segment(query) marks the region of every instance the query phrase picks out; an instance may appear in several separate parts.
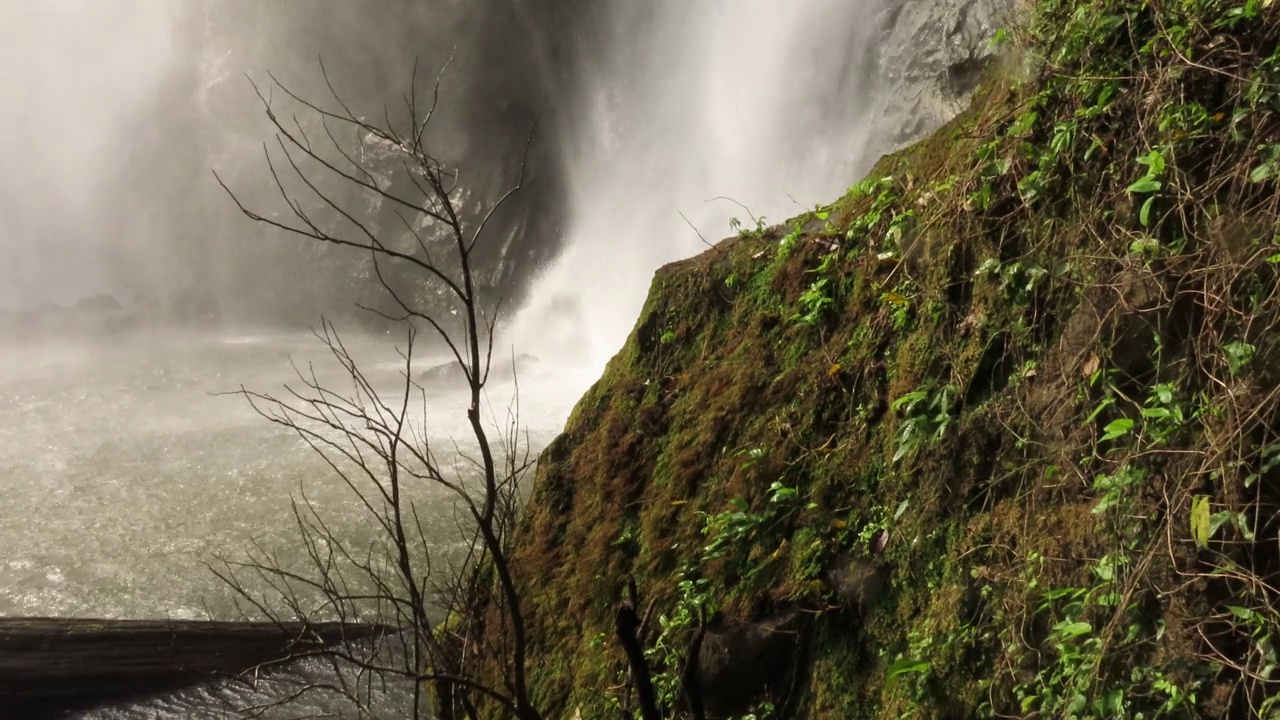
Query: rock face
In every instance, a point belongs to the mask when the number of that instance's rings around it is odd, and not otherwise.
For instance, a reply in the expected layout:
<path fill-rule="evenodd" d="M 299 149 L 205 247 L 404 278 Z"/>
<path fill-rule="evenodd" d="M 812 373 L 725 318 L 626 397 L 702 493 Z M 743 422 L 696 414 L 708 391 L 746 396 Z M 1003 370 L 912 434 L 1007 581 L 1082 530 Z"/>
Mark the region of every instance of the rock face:
<path fill-rule="evenodd" d="M 708 627 L 701 643 L 696 670 L 698 690 L 708 720 L 719 720 L 744 715 L 755 704 L 767 698 L 777 707 L 782 708 L 793 698 L 807 638 L 814 616 L 798 607 L 788 607 L 748 621 L 728 622 L 721 620 Z"/>
<path fill-rule="evenodd" d="M 881 95 L 879 116 L 872 131 L 871 149 L 883 154 L 927 135 L 962 110 L 969 101 L 985 62 L 995 54 L 990 42 L 999 28 L 1007 26 L 1013 17 L 1013 0 L 901 0 L 886 10 L 880 59 L 883 88 Z"/>
<path fill-rule="evenodd" d="M 867 559 L 844 556 L 837 559 L 831 568 L 824 574 L 824 580 L 844 607 L 865 612 L 871 604 L 884 595 L 889 579 L 889 570 L 886 566 Z"/>

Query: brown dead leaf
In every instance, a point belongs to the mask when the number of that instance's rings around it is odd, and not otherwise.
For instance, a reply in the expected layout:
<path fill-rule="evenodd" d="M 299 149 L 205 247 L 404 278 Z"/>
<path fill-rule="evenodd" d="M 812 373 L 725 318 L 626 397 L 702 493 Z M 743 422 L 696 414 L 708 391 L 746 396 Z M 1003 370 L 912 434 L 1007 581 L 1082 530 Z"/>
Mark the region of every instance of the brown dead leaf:
<path fill-rule="evenodd" d="M 1100 367 L 1100 359 L 1095 355 L 1091 355 L 1081 368 L 1081 372 L 1084 377 L 1088 377 L 1097 372 Z"/>

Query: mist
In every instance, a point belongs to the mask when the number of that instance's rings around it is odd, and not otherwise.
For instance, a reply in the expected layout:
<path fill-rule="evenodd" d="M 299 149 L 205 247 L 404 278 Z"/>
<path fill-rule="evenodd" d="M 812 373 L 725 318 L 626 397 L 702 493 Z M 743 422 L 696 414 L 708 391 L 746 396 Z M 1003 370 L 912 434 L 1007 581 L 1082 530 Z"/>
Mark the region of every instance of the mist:
<path fill-rule="evenodd" d="M 135 125 L 134 108 L 155 92 L 171 61 L 170 16 L 165 4 L 136 0 L 43 0 L 39 2 L 8 2 L 0 4 L 0 25 L 5 28 L 5 42 L 0 48 L 0 82 L 6 90 L 0 118 L 0 154 L 6 161 L 0 176 L 0 308 L 14 309 L 75 300 L 107 290 L 108 280 L 101 268 L 113 238 L 101 228 L 101 179 L 122 162 L 127 149 L 120 141 L 131 136 L 140 143 L 149 129 Z"/>
<path fill-rule="evenodd" d="M 253 0 L 186 0 L 178 2 L 60 0 L 44 3 L 6 3 L 0 17 L 17 41 L 2 49 L 9 108 L 0 121 L 9 166 L 3 173 L 0 297 L 0 331 L 20 327 L 23 334 L 92 334 L 95 326 L 307 328 L 323 315 L 357 327 L 375 320 L 354 305 L 377 305 L 378 295 L 359 256 L 266 232 L 239 216 L 211 173 L 217 170 L 247 202 L 278 202 L 262 152 L 273 136 L 252 84 L 269 89 L 274 77 L 308 98 L 331 102 L 324 73 L 347 102 L 360 113 L 379 117 L 409 92 L 416 65 L 421 93 L 448 61 L 434 141 L 443 159 L 466 169 L 469 192 L 479 200 L 495 198 L 516 181 L 524 142 L 535 125 L 544 129 L 534 137 L 524 191 L 496 219 L 504 241 L 479 255 L 479 268 L 488 296 L 518 304 L 533 273 L 558 253 L 562 234 L 561 116 L 570 109 L 573 23 L 564 21 L 574 2 L 528 4 L 498 0 L 377 0 L 373 2 L 282 3 Z M 86 299 L 97 315 L 89 321 L 57 312 Z"/>

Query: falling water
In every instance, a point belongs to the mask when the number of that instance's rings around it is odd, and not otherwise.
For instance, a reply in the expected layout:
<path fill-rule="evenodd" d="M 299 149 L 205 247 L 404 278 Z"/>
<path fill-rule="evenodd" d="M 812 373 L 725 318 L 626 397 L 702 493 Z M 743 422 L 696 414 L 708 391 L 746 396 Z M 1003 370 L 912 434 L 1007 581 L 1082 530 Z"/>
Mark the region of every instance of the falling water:
<path fill-rule="evenodd" d="M 6 160 L 0 183 L 0 311 L 51 302 L 70 303 L 104 289 L 103 263 L 112 240 L 93 213 L 100 188 L 95 183 L 122 159 L 121 136 L 135 142 L 146 135 L 146 127 L 128 126 L 135 108 L 154 87 L 169 60 L 168 7 L 143 0 L 118 0 L 109 4 L 90 0 L 0 1 L 0 27 L 4 28 L 4 41 L 0 48 L 0 87 L 4 88 L 0 126 L 0 156 Z"/>
<path fill-rule="evenodd" d="M 535 286 L 534 298 L 515 323 L 518 344 L 533 355 L 586 365 L 585 377 L 594 376 L 621 346 L 643 302 L 653 270 L 667 262 L 690 255 L 729 233 L 729 220 L 736 217 L 750 228 L 754 218 L 776 222 L 838 196 L 863 170 L 876 84 L 876 34 L 885 4 L 877 0 L 702 0 L 662 0 L 643 9 L 616 2 L 595 74 L 588 76 L 570 141 L 571 219 L 566 252 Z"/>

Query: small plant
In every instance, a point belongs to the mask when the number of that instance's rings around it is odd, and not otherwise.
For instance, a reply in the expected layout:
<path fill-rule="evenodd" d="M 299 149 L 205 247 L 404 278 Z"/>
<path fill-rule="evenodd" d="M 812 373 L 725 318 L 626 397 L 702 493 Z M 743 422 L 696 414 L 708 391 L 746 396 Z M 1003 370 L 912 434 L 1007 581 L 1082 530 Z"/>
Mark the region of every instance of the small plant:
<path fill-rule="evenodd" d="M 728 222 L 730 231 L 742 238 L 749 237 L 753 235 L 758 236 L 763 235 L 767 227 L 767 218 L 764 216 L 752 216 L 753 229 L 749 229 L 745 227 L 743 222 L 738 217 L 731 217 Z"/>
<path fill-rule="evenodd" d="M 777 258 L 780 260 L 786 259 L 799 241 L 802 235 L 802 227 L 798 224 L 792 226 L 788 233 L 781 238 L 778 245 Z"/>
<path fill-rule="evenodd" d="M 1259 149 L 1258 153 L 1260 157 L 1259 163 L 1252 170 L 1249 175 L 1251 182 L 1262 183 L 1280 176 L 1280 144 L 1263 144 Z"/>
<path fill-rule="evenodd" d="M 1238 340 L 1225 343 L 1222 348 L 1228 365 L 1228 370 L 1232 376 L 1237 376 L 1251 363 L 1257 348 L 1251 344 Z"/>
<path fill-rule="evenodd" d="M 997 258 L 987 258 L 974 273 L 974 277 L 998 280 L 1000 289 L 1013 304 L 1025 306 L 1029 304 L 1035 291 L 1049 276 L 1048 270 L 1028 260 L 1002 263 Z"/>
<path fill-rule="evenodd" d="M 896 447 L 892 461 L 897 462 L 911 454 L 926 443 L 940 441 L 945 435 L 952 421 L 951 409 L 956 388 L 950 384 L 939 388 L 921 388 L 901 396 L 892 403 L 891 408 L 906 416 L 898 430 Z"/>
<path fill-rule="evenodd" d="M 659 633 L 654 641 L 644 652 L 654 669 L 653 683 L 658 702 L 661 707 L 674 707 L 681 695 L 681 673 L 686 649 L 682 641 L 689 631 L 711 612 L 710 580 L 700 576 L 697 565 L 687 565 L 682 572 L 683 577 L 677 585 L 677 600 L 670 613 L 663 613 L 658 616 Z"/>
<path fill-rule="evenodd" d="M 837 253 L 832 252 L 824 255 L 818 266 L 807 271 L 807 274 L 814 274 L 818 276 L 798 299 L 799 311 L 794 314 L 791 319 L 804 325 L 811 326 L 817 325 L 823 318 L 827 309 L 835 303 L 832 294 L 832 284 L 830 278 L 826 276 L 838 257 Z"/>
<path fill-rule="evenodd" d="M 899 214 L 891 208 L 899 200 L 898 195 L 893 190 L 893 176 L 887 176 L 881 178 L 864 180 L 851 188 L 850 197 L 856 201 L 869 196 L 874 198 L 867 210 L 852 219 L 845 232 L 846 240 L 852 242 L 871 239 L 873 229 L 879 225 L 887 212 L 891 214 L 891 231 L 885 233 L 885 240 L 895 242 L 899 240 L 909 218 L 913 215 L 913 211 L 906 211 Z"/>
<path fill-rule="evenodd" d="M 680 572 L 675 606 L 670 613 L 659 615 L 659 636 L 645 652 L 656 670 L 653 679 L 660 706 L 674 708 L 681 691 L 681 679 L 686 648 L 682 643 L 690 631 L 715 610 L 711 581 L 701 573 L 706 564 L 745 550 L 765 527 L 798 508 L 801 497 L 799 490 L 776 479 L 769 485 L 767 508 L 761 512 L 752 512 L 748 503 L 740 498 L 731 498 L 728 509 L 714 514 L 703 514 L 702 536 L 707 540 L 695 559 L 686 563 Z M 743 466 L 748 467 L 766 456 L 762 448 L 749 448 L 734 454 L 744 458 Z M 756 710 L 767 714 L 773 711 L 762 706 Z"/>
<path fill-rule="evenodd" d="M 1167 444 L 1171 437 L 1184 426 L 1188 419 L 1186 410 L 1176 397 L 1178 387 L 1171 383 L 1160 383 L 1153 388 L 1141 413 L 1144 423 L 1144 430 L 1147 438 L 1151 443 L 1159 445 Z"/>
<path fill-rule="evenodd" d="M 1145 471 L 1127 466 L 1123 466 L 1112 472 L 1100 474 L 1094 479 L 1093 487 L 1099 494 L 1099 499 L 1092 511 L 1095 515 L 1105 513 L 1117 507 L 1125 507 L 1132 498 L 1134 490 L 1145 478 Z"/>
<path fill-rule="evenodd" d="M 1146 168 L 1144 175 L 1129 185 L 1126 189 L 1130 194 L 1148 195 L 1139 209 L 1139 220 L 1143 227 L 1151 227 L 1151 212 L 1158 193 L 1163 187 L 1163 178 L 1166 167 L 1165 157 L 1161 151 L 1154 149 L 1135 161 Z"/>
<path fill-rule="evenodd" d="M 796 488 L 787 486 L 780 481 L 774 481 L 769 488 L 769 504 L 776 505 L 794 503 L 799 498 L 799 493 Z"/>
<path fill-rule="evenodd" d="M 701 556 L 704 561 L 723 557 L 728 547 L 739 544 L 748 539 L 767 518 L 763 515 L 750 512 L 747 502 L 740 498 L 732 498 L 730 502 L 730 509 L 716 514 L 705 516 L 702 534 L 710 540 L 703 548 Z"/>
<path fill-rule="evenodd" d="M 894 290 L 889 290 L 881 293 L 879 300 L 891 309 L 893 324 L 895 330 L 901 331 L 906 329 L 911 321 L 911 314 L 912 304 L 910 299 L 901 292 Z M 907 283 L 901 289 L 905 291 Z"/>

